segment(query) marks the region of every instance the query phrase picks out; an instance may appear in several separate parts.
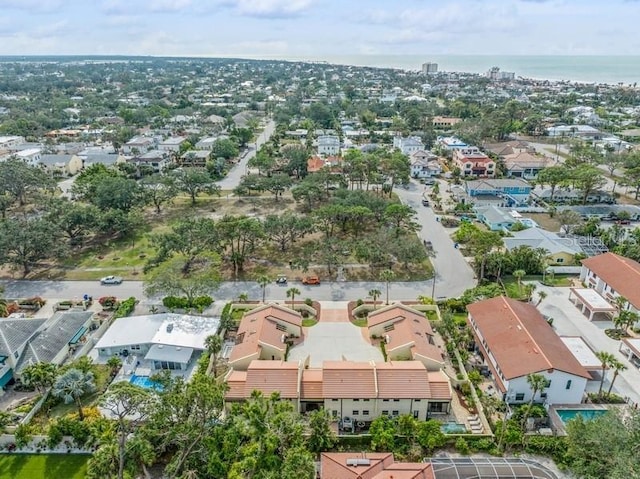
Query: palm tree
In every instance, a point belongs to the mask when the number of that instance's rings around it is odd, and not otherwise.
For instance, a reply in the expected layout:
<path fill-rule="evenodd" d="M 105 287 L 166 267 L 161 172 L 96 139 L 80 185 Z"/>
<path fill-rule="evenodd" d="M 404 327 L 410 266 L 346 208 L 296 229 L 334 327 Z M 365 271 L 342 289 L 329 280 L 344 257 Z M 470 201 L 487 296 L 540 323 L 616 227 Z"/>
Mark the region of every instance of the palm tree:
<path fill-rule="evenodd" d="M 238 301 L 242 303 L 246 303 L 248 300 L 248 293 L 244 292 L 238 295 Z"/>
<path fill-rule="evenodd" d="M 212 363 L 213 376 L 215 377 L 217 369 L 217 363 L 218 355 L 222 349 L 222 338 L 216 334 L 207 336 L 205 340 L 205 346 L 210 355 Z"/>
<path fill-rule="evenodd" d="M 602 395 L 602 391 L 606 373 L 606 370 L 612 363 L 616 359 L 614 355 L 608 352 L 604 351 L 600 351 L 596 353 L 596 357 L 601 361 L 601 379 L 599 387 L 598 396 L 601 397 Z"/>
<path fill-rule="evenodd" d="M 111 356 L 108 360 L 106 364 L 110 367 L 111 376 L 115 376 L 120 369 L 122 365 L 122 360 L 117 356 Z"/>
<path fill-rule="evenodd" d="M 270 278 L 264 275 L 259 277 L 257 281 L 260 286 L 262 290 L 262 303 L 265 303 L 266 293 L 266 289 L 267 285 L 271 282 Z"/>
<path fill-rule="evenodd" d="M 539 306 L 543 300 L 547 297 L 547 293 L 544 291 L 540 291 L 536 294 L 538 295 L 538 300 L 536 304 L 536 306 Z"/>
<path fill-rule="evenodd" d="M 537 393 L 543 390 L 547 387 L 547 379 L 544 375 L 540 374 L 534 373 L 527 375 L 527 382 L 532 391 L 532 395 L 527 408 L 523 416 L 523 428 L 526 424 L 526 422 L 531 412 L 531 409 Z"/>
<path fill-rule="evenodd" d="M 612 391 L 613 385 L 619 373 L 627 369 L 627 366 L 623 364 L 623 363 L 616 359 L 614 359 L 610 364 L 610 365 L 613 369 L 614 373 L 607 392 L 607 396 L 610 396 Z"/>
<path fill-rule="evenodd" d="M 521 284 L 522 278 L 526 275 L 526 271 L 525 271 L 521 269 L 519 270 L 515 270 L 512 274 L 513 276 L 516 280 L 519 292 L 522 294 L 522 282 Z"/>
<path fill-rule="evenodd" d="M 384 281 L 386 286 L 386 303 L 384 304 L 388 305 L 389 303 L 389 287 L 391 280 L 393 280 L 395 276 L 395 274 L 392 270 L 386 269 L 388 270 L 383 270 L 380 274 L 380 279 Z"/>
<path fill-rule="evenodd" d="M 286 291 L 286 294 L 287 298 L 291 298 L 291 308 L 294 309 L 295 297 L 297 295 L 301 294 L 300 290 L 294 287 L 292 287 Z"/>
<path fill-rule="evenodd" d="M 374 304 L 374 311 L 376 308 L 376 302 L 377 300 L 381 295 L 382 294 L 380 290 L 376 289 L 373 289 L 368 292 L 368 294 L 371 298 L 372 297 Z"/>
<path fill-rule="evenodd" d="M 81 397 L 87 393 L 95 390 L 94 374 L 91 372 L 84 372 L 78 369 L 69 369 L 57 379 L 53 386 L 52 393 L 55 397 L 62 398 L 66 404 L 75 402 L 78 408 L 78 412 L 80 421 L 84 420 L 84 415 L 82 409 Z"/>

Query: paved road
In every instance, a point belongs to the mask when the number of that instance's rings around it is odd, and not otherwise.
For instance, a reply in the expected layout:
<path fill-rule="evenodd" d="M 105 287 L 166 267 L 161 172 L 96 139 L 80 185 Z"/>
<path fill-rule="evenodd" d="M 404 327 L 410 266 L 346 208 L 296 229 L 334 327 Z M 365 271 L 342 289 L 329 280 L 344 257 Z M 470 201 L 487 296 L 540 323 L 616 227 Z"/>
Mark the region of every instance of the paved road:
<path fill-rule="evenodd" d="M 224 179 L 223 179 L 216 183 L 221 187 L 222 190 L 233 190 L 240 182 L 243 176 L 246 174 L 248 161 L 255 156 L 257 149 L 269 139 L 275 130 L 276 123 L 271 119 L 266 125 L 261 134 L 257 137 L 255 146 L 250 146 L 246 153 L 241 157 L 239 162 L 231 169 Z"/>
<path fill-rule="evenodd" d="M 572 302 L 568 300 L 569 288 L 547 287 L 537 282 L 536 291 L 545 291 L 548 295 L 537 308 L 544 314 L 553 318 L 553 326 L 559 336 L 581 336 L 594 351 L 608 351 L 626 365 L 628 369 L 620 373 L 614 384 L 614 391 L 623 397 L 628 397 L 635 403 L 640 404 L 640 370 L 629 362 L 618 350 L 620 342 L 607 337 L 603 330 L 614 327 L 610 321 L 589 321 Z M 605 390 L 609 387 L 609 381 L 614 373 L 608 371 L 604 386 Z M 598 392 L 599 381 L 591 385 L 590 392 Z"/>
<path fill-rule="evenodd" d="M 395 191 L 403 203 L 413 207 L 417 212 L 417 218 L 421 228 L 418 234 L 424 240 L 432 242 L 435 256 L 432 260 L 436 270 L 436 276 L 435 297 L 456 297 L 460 295 L 466 290 L 475 286 L 476 282 L 473 271 L 459 250 L 455 248 L 449 232 L 437 221 L 436 216 L 431 208 L 422 206 L 421 201 L 425 190 L 423 185 L 412 182 L 408 189 L 398 188 Z M 443 182 L 440 186 L 441 191 L 447 186 Z M 430 297 L 431 291 L 427 293 Z"/>
<path fill-rule="evenodd" d="M 98 281 L 36 281 L 13 280 L 9 281 L 0 281 L 0 286 L 5 287 L 4 296 L 8 298 L 20 298 L 38 296 L 48 299 L 82 298 L 85 293 L 95 298 L 108 295 L 124 298 L 132 296 L 148 301 L 154 301 L 144 295 L 142 281 L 126 281 L 120 285 L 101 286 Z M 381 282 L 329 282 L 314 286 L 306 286 L 299 282 L 290 281 L 287 286 L 280 286 L 273 283 L 267 287 L 266 295 L 268 299 L 281 300 L 286 299 L 286 290 L 294 286 L 301 291 L 300 298 L 310 298 L 321 301 L 348 301 L 367 298 L 368 290 L 377 289 L 383 292 L 382 300 L 384 300 L 385 284 Z M 223 282 L 217 291 L 212 291 L 211 294 L 215 299 L 230 300 L 237 298 L 241 293 L 247 293 L 250 299 L 261 300 L 262 294 L 260 286 L 255 282 Z M 431 281 L 421 282 L 395 282 L 390 284 L 389 300 L 414 300 L 420 295 L 431 295 Z"/>

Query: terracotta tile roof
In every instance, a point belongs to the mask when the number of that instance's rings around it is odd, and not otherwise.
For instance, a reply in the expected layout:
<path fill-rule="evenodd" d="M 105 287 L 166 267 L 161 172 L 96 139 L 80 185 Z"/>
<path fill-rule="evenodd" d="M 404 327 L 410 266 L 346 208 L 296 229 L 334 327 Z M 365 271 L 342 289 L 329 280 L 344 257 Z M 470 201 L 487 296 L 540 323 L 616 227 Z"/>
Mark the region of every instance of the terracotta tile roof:
<path fill-rule="evenodd" d="M 323 398 L 323 369 L 305 369 L 302 374 L 301 397 L 305 399 L 319 399 Z"/>
<path fill-rule="evenodd" d="M 469 312 L 504 376 L 508 380 L 548 370 L 555 369 L 586 378 L 591 378 L 536 308 L 530 304 L 503 297 L 495 297 L 466 306 Z"/>
<path fill-rule="evenodd" d="M 247 373 L 246 371 L 232 371 L 226 380 L 228 387 L 225 397 L 228 399 L 245 399 L 245 388 Z"/>
<path fill-rule="evenodd" d="M 315 155 L 308 158 L 307 163 L 307 169 L 308 173 L 311 173 L 316 172 L 320 170 L 324 167 L 325 163 L 324 159 L 318 156 L 315 156 Z"/>
<path fill-rule="evenodd" d="M 442 353 L 432 341 L 434 333 L 426 316 L 422 313 L 402 304 L 387 307 L 370 313 L 368 317 L 368 327 L 383 325 L 386 323 L 393 324 L 393 329 L 386 334 L 390 338 L 385 348 L 390 356 L 396 350 L 401 350 L 407 347 L 411 349 L 412 355 L 411 359 L 416 359 L 416 354 L 439 363 L 443 363 Z"/>
<path fill-rule="evenodd" d="M 283 352 L 286 350 L 286 346 L 282 340 L 283 331 L 278 328 L 278 321 L 290 324 L 300 329 L 300 336 L 302 333 L 301 327 L 302 319 L 298 313 L 283 307 L 276 305 L 266 305 L 247 312 L 241 322 L 236 337 L 237 343 L 232 350 L 229 360 L 232 363 L 244 358 L 259 354 L 262 343 L 268 345 Z"/>
<path fill-rule="evenodd" d="M 444 373 L 440 371 L 428 371 L 428 377 L 430 389 L 431 399 L 438 400 L 451 400 L 452 396 L 452 392 L 450 383 L 448 379 Z"/>
<path fill-rule="evenodd" d="M 373 364 L 365 362 L 339 361 L 325 361 L 323 364 L 323 398 L 376 398 L 376 389 Z"/>
<path fill-rule="evenodd" d="M 435 479 L 431 463 L 396 463 L 392 453 L 321 453 L 320 479 Z M 367 459 L 369 463 L 355 466 L 347 465 L 347 461 L 351 459 Z"/>
<path fill-rule="evenodd" d="M 248 397 L 252 391 L 257 390 L 261 392 L 266 396 L 270 396 L 274 392 L 278 392 L 282 398 L 290 399 L 299 397 L 298 387 L 299 365 L 297 362 L 267 361 L 254 360 L 250 364 L 246 373 L 245 395 Z"/>
<path fill-rule="evenodd" d="M 582 260 L 582 264 L 613 288 L 616 292 L 627 299 L 636 309 L 640 309 L 640 264 L 634 260 L 609 252 Z"/>
<path fill-rule="evenodd" d="M 424 365 L 418 361 L 394 361 L 396 362 L 376 363 L 376 367 L 378 384 L 378 397 L 384 399 L 414 399 L 431 398 L 431 394 L 428 373 Z"/>

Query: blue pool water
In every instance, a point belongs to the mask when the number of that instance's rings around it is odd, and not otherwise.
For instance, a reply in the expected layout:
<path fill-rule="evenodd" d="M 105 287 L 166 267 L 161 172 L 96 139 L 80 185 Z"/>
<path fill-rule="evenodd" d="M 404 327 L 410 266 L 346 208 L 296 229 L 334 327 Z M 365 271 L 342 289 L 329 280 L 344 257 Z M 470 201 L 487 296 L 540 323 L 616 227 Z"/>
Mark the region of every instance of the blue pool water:
<path fill-rule="evenodd" d="M 153 389 L 159 391 L 163 389 L 161 385 L 153 381 L 147 376 L 142 376 L 132 375 L 129 382 L 138 386 L 148 389 Z"/>
<path fill-rule="evenodd" d="M 464 424 L 457 423 L 453 422 L 449 422 L 441 425 L 441 431 L 446 434 L 457 434 L 466 433 L 467 430 Z"/>
<path fill-rule="evenodd" d="M 579 415 L 585 420 L 590 420 L 600 416 L 606 413 L 608 411 L 605 409 L 556 409 L 556 412 L 564 424 Z"/>

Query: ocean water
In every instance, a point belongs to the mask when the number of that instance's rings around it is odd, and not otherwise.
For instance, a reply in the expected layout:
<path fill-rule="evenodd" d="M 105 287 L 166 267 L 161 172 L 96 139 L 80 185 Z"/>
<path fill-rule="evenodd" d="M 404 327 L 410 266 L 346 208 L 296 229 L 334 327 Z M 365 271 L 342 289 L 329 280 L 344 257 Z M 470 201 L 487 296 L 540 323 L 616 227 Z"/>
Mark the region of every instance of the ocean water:
<path fill-rule="evenodd" d="M 398 68 L 408 70 L 419 70 L 424 62 L 436 62 L 440 71 L 457 72 L 484 73 L 492 67 L 497 65 L 502 71 L 515 72 L 516 77 L 593 83 L 624 84 L 640 83 L 640 56 L 526 56 L 504 55 L 499 56 L 485 55 L 426 55 L 348 55 L 307 58 L 282 58 L 293 60 L 325 61 L 331 63 L 362 66 Z"/>

